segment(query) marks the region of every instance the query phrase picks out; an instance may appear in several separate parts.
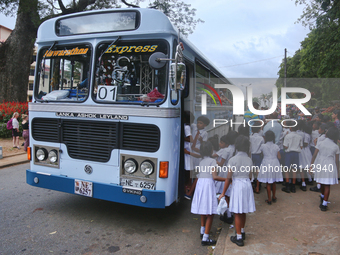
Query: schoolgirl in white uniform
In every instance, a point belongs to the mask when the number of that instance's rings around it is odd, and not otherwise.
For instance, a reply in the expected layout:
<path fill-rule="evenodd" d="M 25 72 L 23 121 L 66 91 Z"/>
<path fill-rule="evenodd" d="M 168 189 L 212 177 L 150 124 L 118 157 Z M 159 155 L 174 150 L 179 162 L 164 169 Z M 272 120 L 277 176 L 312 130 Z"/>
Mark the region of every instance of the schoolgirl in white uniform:
<path fill-rule="evenodd" d="M 275 144 L 275 135 L 273 131 L 269 130 L 265 132 L 265 144 L 261 145 L 260 150 L 263 154 L 263 158 L 262 163 L 260 167 L 260 172 L 258 176 L 258 181 L 263 183 L 267 183 L 267 191 L 268 199 L 264 201 L 270 205 L 277 201 L 276 194 L 276 182 L 282 182 L 283 180 L 279 159 L 281 158 L 279 146 Z"/>
<path fill-rule="evenodd" d="M 260 188 L 260 183 L 257 178 L 258 173 L 261 165 L 262 159 L 262 155 L 260 149 L 261 145 L 265 143 L 263 137 L 259 133 L 261 129 L 260 127 L 251 127 L 252 133 L 252 134 L 249 139 L 250 139 L 250 150 L 253 163 L 253 167 L 254 165 L 256 167 L 256 171 L 253 172 L 253 178 L 256 179 L 256 187 L 254 192 L 258 194 L 259 194 Z"/>
<path fill-rule="evenodd" d="M 328 201 L 330 193 L 330 186 L 338 183 L 339 157 L 340 151 L 338 145 L 336 144 L 339 137 L 339 132 L 337 128 L 333 127 L 327 130 L 326 139 L 317 145 L 315 152 L 313 156 L 311 164 L 314 163 L 316 156 L 319 155 L 318 165 L 315 165 L 314 169 L 312 169 L 313 166 L 311 165 L 311 170 L 318 173 L 316 181 L 321 184 L 321 196 L 320 194 L 321 202 L 319 208 L 323 211 L 327 210 Z"/>
<path fill-rule="evenodd" d="M 245 238 L 245 233 L 244 229 L 246 220 L 246 213 L 252 212 L 256 211 L 255 206 L 254 196 L 250 180 L 252 175 L 252 161 L 248 154 L 250 147 L 250 143 L 249 138 L 242 135 L 237 137 L 235 143 L 235 147 L 237 151 L 236 155 L 229 160 L 228 166 L 229 170 L 227 179 L 226 179 L 223 191 L 219 198 L 220 199 L 223 197 L 230 184 L 231 178 L 233 182 L 231 191 L 230 202 L 230 211 L 234 213 L 235 219 L 236 236 L 232 236 L 230 239 L 231 241 L 239 246 L 243 246 Z"/>
<path fill-rule="evenodd" d="M 203 158 L 199 165 L 198 169 L 198 179 L 195 190 L 191 207 L 191 213 L 201 215 L 201 228 L 200 232 L 202 240 L 201 243 L 204 247 L 205 246 L 215 245 L 217 241 L 209 239 L 209 233 L 212 225 L 213 219 L 214 214 L 217 214 L 217 205 L 216 192 L 214 182 L 214 180 L 225 181 L 225 178 L 219 177 L 216 172 L 216 168 L 217 164 L 215 159 L 211 158 L 213 150 L 213 145 L 209 142 L 201 142 L 200 153 Z"/>
<path fill-rule="evenodd" d="M 323 141 L 327 138 L 326 137 L 325 133 L 327 132 L 327 128 L 328 128 L 326 124 L 321 124 L 318 131 L 319 132 L 319 136 L 316 140 L 316 144 L 315 148 Z M 317 185 L 313 187 L 310 188 L 311 191 L 317 192 L 321 192 L 321 184 L 319 183 L 317 183 Z M 319 164 L 319 155 L 316 155 L 314 162 L 314 164 L 315 166 Z M 314 172 L 314 180 L 318 179 L 317 178 L 318 172 Z M 315 152 L 315 150 L 313 155 L 314 157 Z"/>

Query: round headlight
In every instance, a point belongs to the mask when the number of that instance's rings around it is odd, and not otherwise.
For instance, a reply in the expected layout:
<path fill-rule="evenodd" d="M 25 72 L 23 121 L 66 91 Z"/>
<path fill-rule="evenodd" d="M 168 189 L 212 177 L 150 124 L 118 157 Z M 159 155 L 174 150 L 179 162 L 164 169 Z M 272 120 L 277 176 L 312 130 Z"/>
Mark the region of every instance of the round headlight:
<path fill-rule="evenodd" d="M 133 159 L 127 159 L 124 164 L 124 169 L 126 172 L 131 174 L 137 171 L 138 166 L 136 161 Z"/>
<path fill-rule="evenodd" d="M 140 169 L 141 167 L 141 172 L 145 175 L 151 175 L 153 173 L 154 169 L 154 165 L 151 161 L 147 160 L 142 163 Z"/>
<path fill-rule="evenodd" d="M 54 163 L 58 161 L 58 154 L 56 150 L 51 150 L 48 155 L 48 157 L 51 163 Z"/>
<path fill-rule="evenodd" d="M 40 161 L 46 160 L 48 154 L 46 149 L 42 148 L 39 148 L 36 152 L 36 158 Z"/>

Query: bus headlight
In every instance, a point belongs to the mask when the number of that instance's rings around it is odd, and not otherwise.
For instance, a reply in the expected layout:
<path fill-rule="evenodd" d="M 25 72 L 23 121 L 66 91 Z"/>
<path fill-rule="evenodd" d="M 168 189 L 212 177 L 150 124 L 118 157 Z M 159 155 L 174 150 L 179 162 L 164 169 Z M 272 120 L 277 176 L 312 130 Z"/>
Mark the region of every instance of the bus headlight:
<path fill-rule="evenodd" d="M 58 154 L 56 150 L 52 150 L 48 153 L 48 157 L 51 163 L 56 163 L 58 160 Z"/>
<path fill-rule="evenodd" d="M 154 169 L 154 165 L 151 161 L 147 160 L 146 160 L 141 164 L 140 168 L 142 169 L 140 169 L 143 174 L 146 175 L 151 175 L 153 173 Z"/>
<path fill-rule="evenodd" d="M 43 148 L 39 148 L 36 152 L 36 157 L 39 161 L 43 161 L 47 159 L 48 154 L 47 150 Z"/>
<path fill-rule="evenodd" d="M 127 173 L 131 174 L 137 171 L 138 167 L 138 166 L 137 162 L 133 159 L 127 159 L 124 164 L 124 169 Z"/>

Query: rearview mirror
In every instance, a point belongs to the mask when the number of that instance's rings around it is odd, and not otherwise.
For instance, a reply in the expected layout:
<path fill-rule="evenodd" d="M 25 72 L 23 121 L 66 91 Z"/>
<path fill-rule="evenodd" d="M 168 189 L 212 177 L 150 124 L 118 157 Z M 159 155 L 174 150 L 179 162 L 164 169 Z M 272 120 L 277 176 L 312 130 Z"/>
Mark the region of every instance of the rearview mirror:
<path fill-rule="evenodd" d="M 172 63 L 170 67 L 169 79 L 170 85 L 171 90 L 184 90 L 185 86 L 186 76 L 186 68 L 185 64 L 181 63 Z"/>

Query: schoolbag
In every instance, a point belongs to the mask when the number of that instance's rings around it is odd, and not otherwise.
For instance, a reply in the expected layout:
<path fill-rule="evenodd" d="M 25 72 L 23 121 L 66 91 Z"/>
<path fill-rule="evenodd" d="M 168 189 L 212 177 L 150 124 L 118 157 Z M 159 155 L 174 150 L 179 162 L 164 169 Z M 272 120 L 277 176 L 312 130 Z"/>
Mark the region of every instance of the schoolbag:
<path fill-rule="evenodd" d="M 7 123 L 7 128 L 8 130 L 12 130 L 13 128 L 13 127 L 12 123 L 13 119 L 10 119 Z"/>

